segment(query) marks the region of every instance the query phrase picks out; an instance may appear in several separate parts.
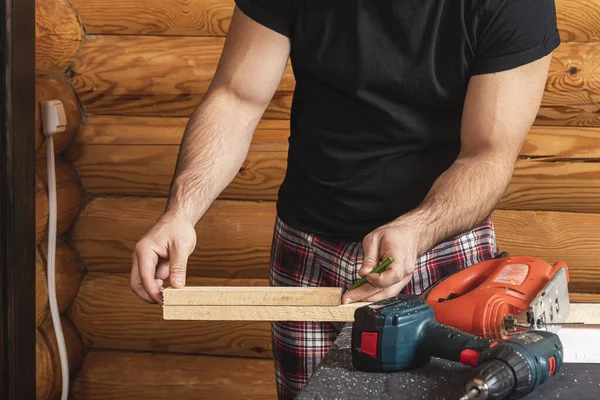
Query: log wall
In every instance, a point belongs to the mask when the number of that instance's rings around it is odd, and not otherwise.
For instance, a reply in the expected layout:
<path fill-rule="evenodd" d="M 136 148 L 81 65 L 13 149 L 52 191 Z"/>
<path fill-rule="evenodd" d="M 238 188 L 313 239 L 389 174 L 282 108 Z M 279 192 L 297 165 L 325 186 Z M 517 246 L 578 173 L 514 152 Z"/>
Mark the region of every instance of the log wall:
<path fill-rule="evenodd" d="M 88 353 L 75 376 L 72 393 L 77 400 L 103 398 L 216 398 L 275 399 L 270 332 L 268 323 L 163 321 L 159 306 L 145 304 L 128 288 L 132 248 L 162 212 L 187 118 L 205 94 L 216 67 L 233 10 L 233 0 L 44 0 L 38 18 L 40 40 L 37 90 L 40 96 L 59 96 L 65 103 L 70 123 L 67 132 L 56 137 L 60 163 L 63 203 L 61 228 L 65 278 L 61 279 L 59 298 L 64 319 L 73 325 L 81 341 L 71 345 L 75 355 Z M 600 0 L 556 0 L 562 44 L 555 52 L 538 117 L 522 148 L 512 182 L 494 215 L 501 250 L 541 257 L 549 262 L 566 261 L 571 268 L 571 290 L 574 301 L 600 301 L 600 230 L 600 61 Z M 198 246 L 188 262 L 189 285 L 267 285 L 269 254 L 278 188 L 286 167 L 289 110 L 295 82 L 289 67 L 257 130 L 244 166 L 197 226 Z M 38 155 L 38 241 L 41 245 L 47 222 L 43 137 L 40 130 L 36 144 Z M 42 357 L 51 352 L 47 342 L 40 338 L 39 393 L 54 391 L 56 366 Z M 47 320 L 47 305 L 41 296 L 37 308 L 38 320 Z M 39 294 L 43 293 L 44 274 L 39 273 Z M 44 245 L 39 246 L 39 260 L 44 260 Z M 86 271 L 73 261 L 80 257 Z"/>
<path fill-rule="evenodd" d="M 47 163 L 47 144 L 43 134 L 40 113 L 40 102 L 46 100 L 61 100 L 64 106 L 67 119 L 66 132 L 57 133 L 53 138 L 55 155 L 57 215 L 57 233 L 55 266 L 57 303 L 68 356 L 71 384 L 87 351 L 79 333 L 66 313 L 75 299 L 84 275 L 84 267 L 76 250 L 68 241 L 71 227 L 78 216 L 84 201 L 84 191 L 77 172 L 65 156 L 66 151 L 83 121 L 83 112 L 80 102 L 67 77 L 68 71 L 81 44 L 84 34 L 83 28 L 75 11 L 68 0 L 36 0 L 36 112 L 35 116 L 36 142 L 36 242 L 37 246 L 36 265 L 36 398 L 40 400 L 60 399 L 62 387 L 62 377 L 58 344 L 50 311 L 48 292 L 48 233 L 49 211 Z"/>

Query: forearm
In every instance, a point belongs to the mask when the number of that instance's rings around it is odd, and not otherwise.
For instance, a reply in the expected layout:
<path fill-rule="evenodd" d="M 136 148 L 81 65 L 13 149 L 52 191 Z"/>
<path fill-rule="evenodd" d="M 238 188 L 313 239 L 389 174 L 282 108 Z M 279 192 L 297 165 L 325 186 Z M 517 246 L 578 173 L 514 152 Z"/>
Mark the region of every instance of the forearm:
<path fill-rule="evenodd" d="M 397 219 L 397 223 L 409 226 L 415 231 L 417 248 L 417 254 L 421 254 L 443 241 L 474 228 L 479 224 L 490 214 L 502 197 L 511 180 L 514 166 L 514 162 L 506 157 L 483 155 L 470 155 L 472 156 L 457 159 L 434 183 L 424 201 L 415 209 Z"/>
<path fill-rule="evenodd" d="M 223 90 L 208 94 L 191 116 L 183 136 L 166 210 L 168 214 L 181 214 L 196 224 L 212 203 L 236 176 L 247 155 L 253 132 L 261 114 L 260 110 L 241 102 L 233 93 Z"/>

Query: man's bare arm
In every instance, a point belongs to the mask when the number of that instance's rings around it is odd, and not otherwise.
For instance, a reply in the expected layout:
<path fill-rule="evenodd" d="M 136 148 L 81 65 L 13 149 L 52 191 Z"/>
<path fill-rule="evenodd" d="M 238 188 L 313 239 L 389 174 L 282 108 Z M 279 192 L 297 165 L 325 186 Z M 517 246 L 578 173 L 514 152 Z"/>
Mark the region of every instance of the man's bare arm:
<path fill-rule="evenodd" d="M 234 178 L 246 157 L 254 130 L 277 88 L 286 67 L 290 49 L 289 39 L 253 21 L 236 8 L 234 12 L 220 62 L 208 92 L 191 117 L 183 137 L 167 208 L 168 213 L 182 214 L 195 224 L 216 198 Z"/>
<path fill-rule="evenodd" d="M 359 274 L 366 277 L 370 283 L 345 294 L 344 302 L 364 300 L 374 301 L 395 295 L 406 285 L 407 281 L 400 282 L 414 271 L 416 258 L 439 243 L 477 226 L 491 213 L 501 199 L 510 182 L 518 154 L 539 110 L 546 80 L 551 55 L 515 69 L 498 73 L 475 76 L 471 79 L 464 106 L 461 136 L 461 151 L 456 161 L 435 181 L 424 201 L 416 209 L 377 229 L 365 237 L 364 244 L 365 253 L 363 265 Z M 391 256 L 395 260 L 382 274 L 368 274 L 380 261 Z"/>
<path fill-rule="evenodd" d="M 184 133 L 166 210 L 156 223 L 138 242 L 132 255 L 130 286 L 139 297 L 150 303 L 162 303 L 161 288 L 168 277 L 172 286 L 179 288 L 185 286 L 187 262 L 196 245 L 196 235 L 194 227 L 212 203 L 237 174 L 247 154 L 253 133 L 280 82 L 286 67 L 290 49 L 289 39 L 253 21 L 236 8 L 234 12 L 222 55 L 213 80 L 207 93 L 191 117 Z"/>

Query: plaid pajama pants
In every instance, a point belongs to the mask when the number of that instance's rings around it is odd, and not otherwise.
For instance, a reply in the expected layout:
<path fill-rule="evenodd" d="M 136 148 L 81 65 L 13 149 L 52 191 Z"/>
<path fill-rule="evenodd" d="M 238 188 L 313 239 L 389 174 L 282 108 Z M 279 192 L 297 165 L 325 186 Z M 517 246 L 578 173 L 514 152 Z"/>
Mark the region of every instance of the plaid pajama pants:
<path fill-rule="evenodd" d="M 277 217 L 271 251 L 270 286 L 320 286 L 341 287 L 344 291 L 359 279 L 358 271 L 362 264 L 363 251 L 362 242 L 336 242 L 291 228 Z M 272 333 L 275 373 L 279 400 L 292 399 L 299 394 L 302 388 L 337 337 L 343 323 L 303 322 L 273 322 Z M 419 257 L 412 279 L 402 292 L 409 294 L 418 294 L 440 279 L 478 262 L 495 257 L 498 252 L 492 219 L 488 217 L 481 226 L 438 245 Z"/>

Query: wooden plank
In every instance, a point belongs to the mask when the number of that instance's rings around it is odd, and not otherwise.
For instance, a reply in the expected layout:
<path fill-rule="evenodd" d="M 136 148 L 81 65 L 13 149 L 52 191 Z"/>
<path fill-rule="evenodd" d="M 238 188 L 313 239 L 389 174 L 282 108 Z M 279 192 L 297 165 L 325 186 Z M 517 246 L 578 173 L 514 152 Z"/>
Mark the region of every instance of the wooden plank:
<path fill-rule="evenodd" d="M 167 305 L 163 306 L 165 320 L 225 321 L 316 321 L 353 322 L 355 310 L 371 303 L 367 302 L 357 302 L 336 306 L 226 306 L 219 306 L 215 305 L 209 306 Z M 566 322 L 582 322 L 588 325 L 600 325 L 600 304 L 571 303 L 571 311 Z"/>
<path fill-rule="evenodd" d="M 570 311 L 568 319 L 567 317 L 567 322 L 582 322 L 588 325 L 600 325 L 600 304 L 588 303 L 574 303 L 570 305 Z"/>
<path fill-rule="evenodd" d="M 234 0 L 146 0 L 142 3 L 132 0 L 72 0 L 89 34 L 165 35 L 225 36 L 229 28 L 234 5 Z M 563 41 L 600 41 L 600 0 L 556 0 L 558 27 Z"/>
<path fill-rule="evenodd" d="M 91 351 L 83 362 L 72 391 L 75 398 L 90 400 L 144 400 L 151 399 L 156 400 L 237 399 L 242 400 L 277 399 L 272 360 L 265 360 L 245 358 L 141 353 L 100 351 Z"/>
<path fill-rule="evenodd" d="M 234 7 L 234 0 L 146 0 L 142 2 L 131 0 L 122 1 L 116 0 L 72 0 L 82 20 L 88 34 L 158 35 L 225 36 L 228 31 Z"/>
<path fill-rule="evenodd" d="M 545 212 L 502 210 L 496 210 L 493 214 L 500 248 L 513 254 L 522 254 L 542 258 L 548 262 L 565 261 L 570 267 L 572 292 L 591 293 L 600 293 L 600 268 L 597 263 L 600 258 L 600 229 L 600 215 L 587 213 Z M 268 270 L 275 217 L 275 203 L 267 203 L 217 200 L 197 226 L 198 246 L 190 258 L 188 267 L 189 275 L 234 278 L 268 278 Z M 82 212 L 72 231 L 72 240 L 89 271 L 120 272 L 129 272 L 131 268 L 131 257 L 135 244 L 163 212 L 166 200 L 162 198 L 143 198 L 119 197 L 119 198 L 94 198 Z"/>
<path fill-rule="evenodd" d="M 67 0 L 35 0 L 36 64 L 36 72 L 39 74 L 59 74 L 64 72 L 72 61 L 80 46 L 83 36 L 83 31 L 76 14 L 74 10 Z"/>
<path fill-rule="evenodd" d="M 216 69 L 224 43 L 224 37 L 183 37 L 145 36 L 141 37 L 121 36 L 89 36 L 81 47 L 73 66 L 72 84 L 78 94 L 87 113 L 94 114 L 116 114 L 166 116 L 189 116 L 196 107 L 206 92 Z M 282 81 L 265 114 L 265 118 L 275 119 L 288 118 L 295 81 L 289 64 Z"/>
<path fill-rule="evenodd" d="M 365 301 L 355 303 L 333 306 L 220 306 L 216 305 L 206 306 L 171 306 L 165 305 L 163 308 L 163 316 L 165 320 L 219 321 L 319 321 L 348 322 L 354 320 L 354 313 L 356 309 L 367 304 Z"/>
<path fill-rule="evenodd" d="M 181 306 L 198 305 L 207 306 L 211 305 L 222 306 L 283 306 L 287 305 L 294 306 L 332 306 L 341 305 L 342 288 L 336 287 L 250 287 L 208 286 L 201 287 L 189 286 L 181 289 L 167 288 L 163 291 L 164 306 Z"/>
<path fill-rule="evenodd" d="M 600 0 L 556 0 L 557 21 L 562 41 L 578 41 L 587 42 L 600 40 Z"/>
<path fill-rule="evenodd" d="M 188 269 L 189 275 L 228 278 L 269 278 L 268 270 L 275 217 L 274 203 L 244 202 L 220 200 L 214 203 L 196 227 L 198 245 L 189 260 Z M 83 210 L 71 233 L 73 243 L 84 261 L 88 271 L 117 272 L 129 272 L 131 268 L 131 255 L 137 242 L 163 212 L 166 204 L 166 198 L 143 198 L 121 197 L 119 198 L 96 198 L 90 201 Z"/>
<path fill-rule="evenodd" d="M 129 274 L 115 274 L 90 272 L 85 278 L 78 295 L 69 312 L 70 317 L 80 333 L 85 344 L 93 348 L 178 353 L 218 355 L 266 358 L 272 358 L 271 332 L 269 323 L 259 322 L 214 322 L 164 321 L 160 305 L 146 303 L 134 294 L 129 287 Z M 187 285 L 204 286 L 268 286 L 267 279 L 246 279 L 242 280 L 211 278 L 202 278 L 188 276 Z"/>
<path fill-rule="evenodd" d="M 600 228 L 600 214 L 576 213 L 496 210 L 493 214 L 499 248 L 515 255 L 526 255 L 541 258 L 552 264 L 558 261 L 564 261 L 569 267 L 571 292 L 595 293 L 600 291 L 600 266 L 598 262 L 600 258 Z"/>
<path fill-rule="evenodd" d="M 57 205 L 57 235 L 61 235 L 68 232 L 79 213 L 84 199 L 84 191 L 79 180 L 77 172 L 69 162 L 63 156 L 57 156 L 55 160 L 56 195 Z M 47 162 L 45 158 L 37 161 L 36 171 L 37 170 L 46 187 L 48 186 Z"/>
<path fill-rule="evenodd" d="M 44 143 L 38 143 L 36 155 L 36 159 L 46 159 L 46 144 L 43 137 L 40 114 L 40 102 L 44 100 L 60 100 L 63 104 L 65 111 L 67 122 L 67 126 L 65 131 L 55 135 L 53 139 L 55 152 L 55 155 L 60 155 L 71 141 L 75 134 L 81 123 L 82 116 L 79 103 L 72 88 L 61 78 L 37 77 L 36 80 L 35 120 L 36 126 L 36 134 Z"/>

